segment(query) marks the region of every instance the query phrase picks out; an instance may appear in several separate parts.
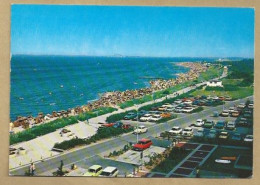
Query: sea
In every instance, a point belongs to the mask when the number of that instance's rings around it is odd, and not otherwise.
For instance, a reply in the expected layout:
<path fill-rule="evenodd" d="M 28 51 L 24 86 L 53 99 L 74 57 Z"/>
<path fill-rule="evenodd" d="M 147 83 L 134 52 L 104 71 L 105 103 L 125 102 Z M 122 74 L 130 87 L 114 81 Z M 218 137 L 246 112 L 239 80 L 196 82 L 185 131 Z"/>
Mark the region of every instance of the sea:
<path fill-rule="evenodd" d="M 11 68 L 10 72 L 11 76 L 10 117 L 11 120 L 15 120 L 17 116 L 35 116 L 40 112 L 46 114 L 79 106 L 84 105 L 99 98 L 104 93 L 110 91 L 124 91 L 128 89 L 136 89 L 149 87 L 149 81 L 154 78 L 160 78 L 165 79 L 176 78 L 176 74 L 186 72 L 190 69 L 184 67 L 175 65 L 176 62 L 189 61 L 198 61 L 198 58 L 164 58 L 142 57 L 107 57 L 73 56 L 40 56 L 18 55 L 11 56 Z"/>

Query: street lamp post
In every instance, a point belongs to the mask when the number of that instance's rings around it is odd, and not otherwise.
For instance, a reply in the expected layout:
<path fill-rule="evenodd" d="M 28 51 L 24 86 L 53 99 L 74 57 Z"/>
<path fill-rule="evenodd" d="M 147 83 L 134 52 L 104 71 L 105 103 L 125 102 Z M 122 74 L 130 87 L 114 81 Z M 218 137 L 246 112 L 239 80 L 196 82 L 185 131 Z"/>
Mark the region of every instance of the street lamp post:
<path fill-rule="evenodd" d="M 138 107 L 135 103 L 135 107 L 137 111 L 137 132 L 136 133 L 137 137 L 137 141 L 138 143 L 138 138 L 139 140 L 138 135 L 139 121 L 138 111 Z"/>

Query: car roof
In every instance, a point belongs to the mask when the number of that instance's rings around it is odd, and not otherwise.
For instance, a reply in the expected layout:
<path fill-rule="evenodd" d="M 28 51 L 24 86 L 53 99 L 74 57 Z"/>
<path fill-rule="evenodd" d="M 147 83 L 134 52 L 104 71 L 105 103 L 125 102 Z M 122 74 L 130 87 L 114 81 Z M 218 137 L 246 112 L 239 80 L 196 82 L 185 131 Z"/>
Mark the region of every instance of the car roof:
<path fill-rule="evenodd" d="M 181 128 L 178 126 L 173 126 L 175 127 L 171 127 L 174 128 Z"/>
<path fill-rule="evenodd" d="M 90 169 L 94 169 L 95 170 L 103 166 L 97 165 L 93 165 L 88 168 Z"/>
<path fill-rule="evenodd" d="M 143 138 L 138 141 L 143 141 L 143 142 L 147 141 L 151 141 L 152 140 L 145 138 Z"/>
<path fill-rule="evenodd" d="M 103 171 L 104 172 L 109 172 L 110 173 L 116 169 L 118 168 L 115 167 L 110 166 L 106 167 Z"/>

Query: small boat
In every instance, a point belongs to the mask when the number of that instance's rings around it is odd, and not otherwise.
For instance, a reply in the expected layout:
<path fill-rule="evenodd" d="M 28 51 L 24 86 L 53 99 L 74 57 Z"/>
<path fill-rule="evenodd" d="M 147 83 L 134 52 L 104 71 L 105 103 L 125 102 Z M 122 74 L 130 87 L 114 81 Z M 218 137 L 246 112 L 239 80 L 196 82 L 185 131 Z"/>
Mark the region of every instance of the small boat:
<path fill-rule="evenodd" d="M 139 84 L 136 82 L 134 82 L 134 84 Z"/>
<path fill-rule="evenodd" d="M 50 103 L 49 105 L 53 106 L 54 105 L 57 103 Z"/>
<path fill-rule="evenodd" d="M 80 93 L 80 96 L 84 96 L 83 92 L 81 95 Z"/>
<path fill-rule="evenodd" d="M 52 95 L 52 92 L 49 92 L 50 95 Z"/>
<path fill-rule="evenodd" d="M 59 86 L 62 88 L 65 86 L 61 85 Z"/>
<path fill-rule="evenodd" d="M 24 98 L 23 97 L 19 97 L 19 100 L 24 100 Z"/>
<path fill-rule="evenodd" d="M 226 164 L 230 164 L 231 162 L 231 160 L 227 160 L 217 159 L 214 161 L 217 163 Z"/>

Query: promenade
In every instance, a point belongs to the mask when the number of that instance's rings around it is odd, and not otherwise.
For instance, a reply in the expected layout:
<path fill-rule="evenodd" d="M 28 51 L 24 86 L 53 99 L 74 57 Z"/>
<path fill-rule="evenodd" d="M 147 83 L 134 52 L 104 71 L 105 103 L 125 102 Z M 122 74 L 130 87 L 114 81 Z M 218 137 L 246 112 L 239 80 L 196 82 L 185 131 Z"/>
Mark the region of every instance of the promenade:
<path fill-rule="evenodd" d="M 26 154 L 10 157 L 9 162 L 9 168 L 12 169 L 21 167 L 26 166 L 32 162 L 39 162 L 46 159 L 60 156 L 58 152 L 51 151 L 55 143 L 60 142 L 71 139 L 71 137 L 67 137 L 65 136 L 61 137 L 59 133 L 62 129 L 56 131 L 39 137 L 29 141 L 16 144 L 11 146 L 17 148 L 21 147 L 27 150 Z M 68 129 L 73 133 L 79 138 L 86 138 L 95 134 L 99 126 L 98 122 L 105 122 L 106 118 L 111 115 L 139 108 L 143 106 L 152 104 L 156 102 L 160 102 L 166 99 L 165 97 L 152 101 L 151 101 L 131 107 L 124 109 L 120 109 L 114 112 L 96 117 L 89 120 L 89 123 L 85 122 L 80 122 L 76 124 L 64 127 Z M 168 95 L 168 98 L 176 97 L 176 93 L 180 95 L 184 93 L 188 92 L 198 87 L 206 84 L 206 82 L 196 84 L 196 86 L 188 87 L 178 91 L 173 94 Z M 220 78 L 226 77 L 228 71 L 224 71 Z"/>

